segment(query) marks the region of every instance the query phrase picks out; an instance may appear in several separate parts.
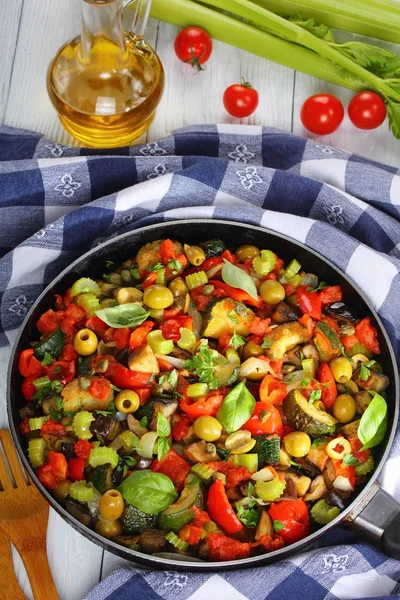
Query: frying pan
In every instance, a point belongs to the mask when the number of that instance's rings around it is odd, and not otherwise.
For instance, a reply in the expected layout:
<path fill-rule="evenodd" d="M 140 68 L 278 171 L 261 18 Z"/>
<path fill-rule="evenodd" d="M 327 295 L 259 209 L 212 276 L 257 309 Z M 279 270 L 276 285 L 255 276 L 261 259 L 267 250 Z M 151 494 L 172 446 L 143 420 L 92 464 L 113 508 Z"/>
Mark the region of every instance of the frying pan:
<path fill-rule="evenodd" d="M 60 273 L 43 292 L 31 308 L 21 328 L 14 347 L 8 373 L 7 407 L 12 435 L 21 458 L 30 476 L 50 505 L 71 525 L 80 533 L 106 550 L 127 559 L 152 568 L 200 571 L 221 570 L 259 566 L 285 558 L 289 555 L 311 547 L 320 536 L 338 525 L 350 526 L 370 542 L 380 546 L 387 555 L 400 560 L 400 505 L 380 487 L 377 478 L 385 462 L 394 438 L 399 414 L 399 387 L 398 372 L 394 354 L 388 337 L 376 312 L 362 292 L 342 273 L 331 263 L 316 252 L 286 236 L 255 226 L 226 221 L 204 219 L 173 221 L 147 226 L 115 237 L 89 251 Z M 340 285 L 347 305 L 361 315 L 370 316 L 377 330 L 381 349 L 380 362 L 391 383 L 387 391 L 388 417 L 388 429 L 384 440 L 376 449 L 376 469 L 369 481 L 358 493 L 350 505 L 332 522 L 295 544 L 264 555 L 232 561 L 208 562 L 180 556 L 174 559 L 172 553 L 159 556 L 148 555 L 121 546 L 101 536 L 84 526 L 67 512 L 38 481 L 26 455 L 26 441 L 19 429 L 19 410 L 25 403 L 21 393 L 21 377 L 18 372 L 18 361 L 20 353 L 37 335 L 35 324 L 42 313 L 53 306 L 55 293 L 62 294 L 78 278 L 84 276 L 100 278 L 105 260 L 119 260 L 135 255 L 143 244 L 159 239 L 170 238 L 193 244 L 215 237 L 221 238 L 230 248 L 250 243 L 262 248 L 269 248 L 287 262 L 295 257 L 306 271 L 316 273 L 319 277 L 333 285 Z"/>

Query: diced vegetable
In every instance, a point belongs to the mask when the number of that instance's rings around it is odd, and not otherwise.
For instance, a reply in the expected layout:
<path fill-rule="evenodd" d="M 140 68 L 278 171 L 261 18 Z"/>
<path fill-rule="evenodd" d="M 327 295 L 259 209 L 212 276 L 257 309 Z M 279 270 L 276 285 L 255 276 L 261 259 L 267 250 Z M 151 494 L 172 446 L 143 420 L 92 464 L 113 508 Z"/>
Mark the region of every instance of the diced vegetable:
<path fill-rule="evenodd" d="M 275 465 L 279 464 L 280 460 L 280 439 L 278 435 L 257 435 L 255 439 L 256 439 L 256 449 L 260 466 L 269 465 Z"/>
<path fill-rule="evenodd" d="M 109 464 L 115 468 L 118 464 L 119 457 L 117 453 L 114 449 L 107 447 L 96 447 L 91 450 L 90 454 L 88 459 L 89 465 L 95 468 L 101 465 Z"/>
<path fill-rule="evenodd" d="M 255 453 L 248 453 L 246 454 L 234 454 L 232 460 L 232 464 L 236 467 L 244 467 L 248 469 L 252 473 L 256 473 L 258 469 L 259 459 L 259 455 Z"/>
<path fill-rule="evenodd" d="M 187 549 L 189 544 L 186 542 L 182 540 L 172 531 L 170 531 L 165 537 L 166 540 L 170 543 L 177 549 L 183 551 Z"/>
<path fill-rule="evenodd" d="M 277 475 L 273 480 L 267 482 L 265 481 L 256 481 L 255 487 L 255 491 L 258 497 L 265 501 L 270 502 L 275 500 L 280 497 L 285 489 L 286 485 L 285 480 L 281 480 Z"/>
<path fill-rule="evenodd" d="M 69 495 L 74 499 L 80 502 L 84 503 L 89 502 L 93 498 L 94 494 L 94 490 L 92 486 L 87 484 L 85 481 L 76 481 L 71 484 L 69 491 Z"/>
<path fill-rule="evenodd" d="M 58 358 L 62 351 L 64 346 L 65 339 L 65 335 L 61 328 L 57 328 L 54 332 L 47 336 L 34 347 L 34 354 L 37 359 L 42 360 L 45 358 L 46 353 L 54 358 Z"/>
<path fill-rule="evenodd" d="M 319 410 L 305 398 L 299 390 L 292 390 L 283 403 L 283 411 L 291 426 L 296 430 L 303 431 L 315 437 L 334 432 L 336 421 L 331 415 L 324 411 Z"/>
<path fill-rule="evenodd" d="M 29 440 L 28 445 L 28 454 L 30 462 L 33 468 L 39 467 L 44 464 L 45 457 L 46 443 L 43 438 L 34 438 Z"/>
<path fill-rule="evenodd" d="M 200 271 L 187 276 L 186 277 L 186 283 L 190 291 L 200 286 L 204 285 L 208 283 L 208 279 L 207 275 L 204 271 Z"/>
<path fill-rule="evenodd" d="M 233 334 L 235 331 L 238 335 L 247 336 L 250 332 L 250 326 L 255 317 L 253 311 L 244 304 L 228 298 L 216 302 L 211 308 L 205 319 L 206 325 L 203 334 L 204 336 L 214 338 L 220 338 L 223 334 L 228 333 Z"/>

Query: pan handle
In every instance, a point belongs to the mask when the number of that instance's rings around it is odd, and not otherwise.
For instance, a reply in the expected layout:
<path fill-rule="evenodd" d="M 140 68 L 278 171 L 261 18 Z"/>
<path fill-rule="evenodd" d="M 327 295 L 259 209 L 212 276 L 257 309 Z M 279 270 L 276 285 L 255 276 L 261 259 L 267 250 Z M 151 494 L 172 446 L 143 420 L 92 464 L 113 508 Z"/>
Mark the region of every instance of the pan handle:
<path fill-rule="evenodd" d="M 371 543 L 378 546 L 390 557 L 400 560 L 400 504 L 390 495 L 376 482 L 375 482 L 362 500 L 361 507 L 357 507 L 354 512 L 349 515 L 351 527 L 364 538 Z"/>

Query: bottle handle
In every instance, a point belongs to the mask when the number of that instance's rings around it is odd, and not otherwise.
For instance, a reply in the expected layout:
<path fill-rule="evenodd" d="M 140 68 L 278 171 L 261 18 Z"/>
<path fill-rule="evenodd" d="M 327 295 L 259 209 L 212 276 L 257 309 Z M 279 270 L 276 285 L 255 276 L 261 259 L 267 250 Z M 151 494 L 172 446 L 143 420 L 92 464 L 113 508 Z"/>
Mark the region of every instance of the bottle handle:
<path fill-rule="evenodd" d="M 131 28 L 131 32 L 136 35 L 140 37 L 144 37 L 145 30 L 150 12 L 152 0 L 124 0 L 123 5 L 124 8 L 129 6 L 134 12 L 133 23 Z"/>

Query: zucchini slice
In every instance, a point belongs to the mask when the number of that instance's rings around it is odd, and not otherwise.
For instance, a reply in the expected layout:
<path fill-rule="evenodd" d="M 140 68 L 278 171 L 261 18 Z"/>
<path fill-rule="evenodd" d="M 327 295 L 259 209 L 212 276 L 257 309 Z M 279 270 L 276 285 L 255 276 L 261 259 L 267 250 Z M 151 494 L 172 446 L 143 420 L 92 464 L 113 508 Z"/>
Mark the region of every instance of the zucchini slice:
<path fill-rule="evenodd" d="M 223 241 L 219 239 L 213 239 L 205 242 L 200 243 L 199 245 L 204 251 L 206 259 L 211 257 L 218 256 L 226 249 L 226 247 Z"/>
<path fill-rule="evenodd" d="M 258 456 L 260 469 L 261 468 L 266 465 L 278 465 L 280 461 L 280 440 L 279 436 L 275 435 L 259 435 L 255 437 L 256 441 L 256 449 Z"/>
<path fill-rule="evenodd" d="M 315 406 L 306 399 L 299 390 L 292 390 L 283 403 L 283 411 L 289 423 L 295 430 L 304 432 L 311 436 L 318 437 L 334 432 L 337 420 L 325 411 L 318 410 Z"/>
<path fill-rule="evenodd" d="M 203 336 L 219 339 L 224 333 L 229 333 L 233 334 L 235 331 L 238 335 L 247 336 L 250 332 L 250 326 L 255 317 L 254 312 L 244 304 L 229 298 L 226 298 L 214 303 L 210 310 L 205 318 L 205 326 Z"/>
<path fill-rule="evenodd" d="M 54 358 L 58 358 L 62 351 L 64 347 L 65 335 L 59 326 L 57 329 L 48 336 L 43 339 L 35 346 L 34 350 L 34 354 L 37 359 L 42 360 L 44 359 L 46 352 Z"/>

